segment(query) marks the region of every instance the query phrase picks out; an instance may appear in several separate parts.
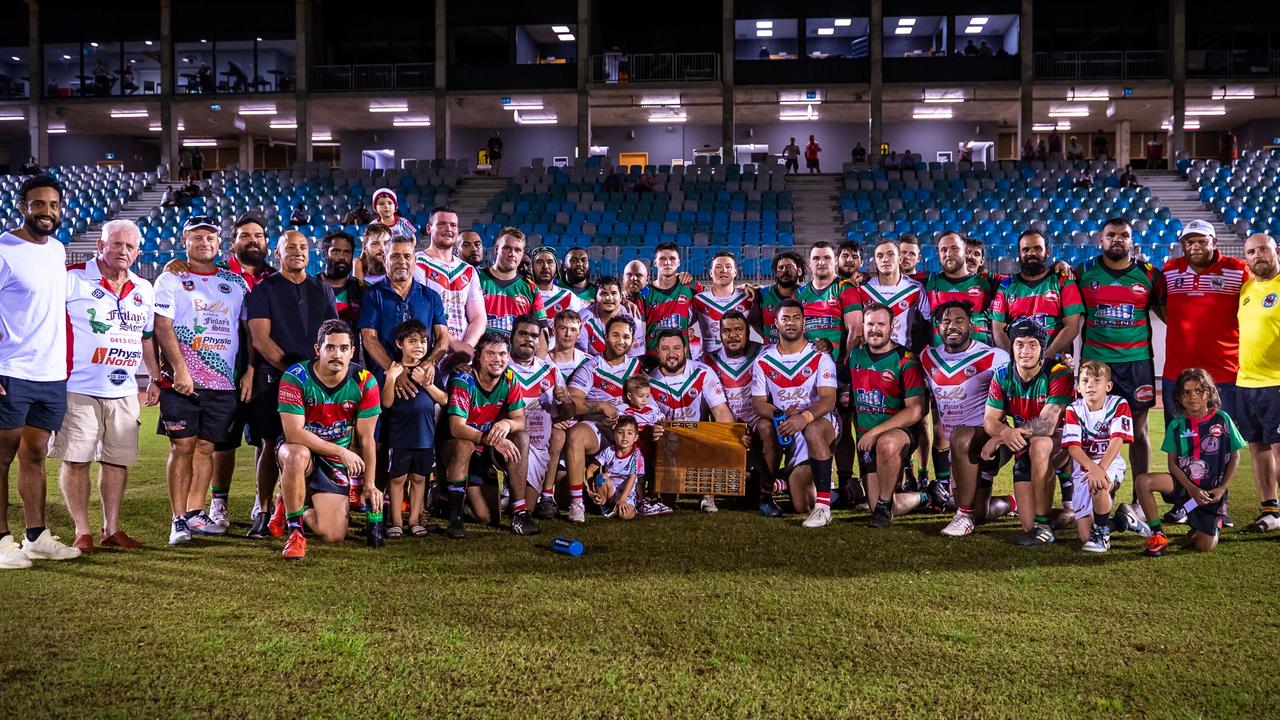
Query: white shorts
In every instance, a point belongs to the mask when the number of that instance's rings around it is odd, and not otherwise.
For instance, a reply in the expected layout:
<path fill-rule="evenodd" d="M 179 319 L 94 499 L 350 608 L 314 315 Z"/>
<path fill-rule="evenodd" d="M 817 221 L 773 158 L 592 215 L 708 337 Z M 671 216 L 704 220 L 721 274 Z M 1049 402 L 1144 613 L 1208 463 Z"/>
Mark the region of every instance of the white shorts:
<path fill-rule="evenodd" d="M 809 460 L 809 453 L 806 439 L 802 433 L 798 433 L 792 437 L 792 445 L 790 449 L 790 460 L 787 467 L 792 470 L 801 464 Z M 839 439 L 841 424 L 838 416 L 834 411 L 824 416 L 831 424 L 835 432 L 835 438 Z"/>
<path fill-rule="evenodd" d="M 529 486 L 537 490 L 541 490 L 543 486 L 543 481 L 549 461 L 549 449 L 545 443 L 536 445 L 531 443 L 528 449 L 528 467 L 527 482 Z"/>
<path fill-rule="evenodd" d="M 1088 484 L 1088 476 L 1078 464 L 1073 462 L 1073 476 L 1072 502 L 1077 520 L 1092 516 L 1094 511 L 1092 497 Z M 1113 498 L 1121 484 L 1126 471 L 1124 459 L 1118 456 L 1107 470 L 1107 475 L 1112 481 L 1112 487 L 1110 493 Z"/>
<path fill-rule="evenodd" d="M 626 482 L 626 479 L 618 480 L 606 480 L 609 490 L 609 500 L 616 505 L 621 499 L 619 492 Z M 644 479 L 638 477 L 629 494 L 625 502 L 634 506 L 637 502 L 637 487 Z"/>
<path fill-rule="evenodd" d="M 138 459 L 140 411 L 137 395 L 133 394 L 120 398 L 98 398 L 69 391 L 67 395 L 67 410 L 61 429 L 53 435 L 50 452 L 51 456 L 68 462 L 81 463 L 96 461 L 126 467 L 134 465 Z"/>

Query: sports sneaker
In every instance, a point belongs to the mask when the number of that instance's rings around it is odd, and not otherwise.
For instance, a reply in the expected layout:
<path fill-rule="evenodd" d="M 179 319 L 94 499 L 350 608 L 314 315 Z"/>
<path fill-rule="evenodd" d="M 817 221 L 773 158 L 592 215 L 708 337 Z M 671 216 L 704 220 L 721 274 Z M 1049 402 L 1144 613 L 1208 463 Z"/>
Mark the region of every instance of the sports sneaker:
<path fill-rule="evenodd" d="M 702 498 L 700 505 L 700 510 L 705 513 L 714 513 L 718 512 L 715 496 L 711 495 L 707 495 Z"/>
<path fill-rule="evenodd" d="M 517 535 L 532 535 L 537 534 L 541 531 L 536 521 L 529 514 L 527 510 L 522 510 L 517 512 L 513 515 L 511 524 L 512 532 Z"/>
<path fill-rule="evenodd" d="M 1154 533 L 1147 539 L 1146 547 L 1143 554 L 1150 557 L 1157 557 L 1162 556 L 1166 552 L 1169 542 L 1167 535 L 1162 530 Z"/>
<path fill-rule="evenodd" d="M 184 518 L 180 517 L 175 517 L 172 521 L 171 531 L 169 537 L 169 545 L 175 545 L 190 542 L 193 537 Z"/>
<path fill-rule="evenodd" d="M 462 520 L 458 520 L 449 523 L 445 533 L 447 538 L 455 540 L 465 539 L 466 533 Z"/>
<path fill-rule="evenodd" d="M 1115 509 L 1111 521 L 1111 526 L 1112 532 L 1118 533 L 1127 532 L 1140 532 L 1139 527 L 1142 523 L 1140 522 L 1136 513 L 1131 505 L 1126 503 L 1119 503 Z"/>
<path fill-rule="evenodd" d="M 250 529 L 247 534 L 248 539 L 265 539 L 270 533 L 268 526 L 269 522 L 269 516 L 265 513 L 259 512 L 254 518 Z"/>
<path fill-rule="evenodd" d="M 873 510 L 867 522 L 868 527 L 879 529 L 885 529 L 889 528 L 892 522 L 892 510 L 878 504 Z"/>
<path fill-rule="evenodd" d="M 558 507 L 554 498 L 548 497 L 540 497 L 536 504 L 534 512 L 534 517 L 540 520 L 553 520 L 557 518 L 558 514 Z"/>
<path fill-rule="evenodd" d="M 784 514 L 782 510 L 773 499 L 759 503 L 759 509 L 761 514 L 767 517 L 774 518 L 780 517 Z"/>
<path fill-rule="evenodd" d="M 967 513 L 957 511 L 947 526 L 942 529 L 941 534 L 950 537 L 961 537 L 969 535 L 974 532 L 974 523 L 971 516 Z"/>
<path fill-rule="evenodd" d="M 305 558 L 307 545 L 306 540 L 303 534 L 300 530 L 294 529 L 289 535 L 282 551 L 282 556 L 286 559 L 301 559 Z"/>
<path fill-rule="evenodd" d="M 948 486 L 938 480 L 933 480 L 926 487 L 925 491 L 929 496 L 930 500 L 929 507 L 938 512 L 943 512 L 948 506 L 952 506 L 954 503 L 952 495 Z"/>
<path fill-rule="evenodd" d="M 278 538 L 283 536 L 286 528 L 286 513 L 284 501 L 282 495 L 277 495 L 274 503 L 274 507 L 267 524 L 267 528 L 271 535 Z"/>
<path fill-rule="evenodd" d="M 1082 545 L 1082 551 L 1089 553 L 1104 553 L 1108 551 L 1110 547 L 1110 538 L 1105 528 L 1099 525 L 1095 525 L 1091 528 L 1089 540 Z"/>
<path fill-rule="evenodd" d="M 217 498 L 211 501 L 210 508 L 208 515 L 215 525 L 224 529 L 224 531 L 230 527 L 230 521 L 227 512 L 225 499 Z"/>
<path fill-rule="evenodd" d="M 1260 514 L 1252 523 L 1244 528 L 1243 532 L 1252 533 L 1262 533 L 1271 532 L 1280 529 L 1280 515 L 1268 512 Z"/>
<path fill-rule="evenodd" d="M 801 525 L 806 528 L 817 528 L 827 526 L 831 521 L 831 512 L 829 506 L 823 505 L 816 505 L 808 516 Z"/>
<path fill-rule="evenodd" d="M 1050 544 L 1054 542 L 1055 537 L 1050 527 L 1047 525 L 1036 523 L 1031 529 L 1020 535 L 1015 540 L 1015 544 L 1022 547 L 1036 547 Z"/>
<path fill-rule="evenodd" d="M 1221 517 L 1221 521 L 1222 527 L 1227 528 L 1234 528 L 1235 524 L 1233 518 L 1228 514 L 1224 513 Z"/>
<path fill-rule="evenodd" d="M 22 569 L 31 567 L 32 563 L 15 540 L 12 535 L 6 535 L 0 538 L 0 570 L 7 569 Z"/>
<path fill-rule="evenodd" d="M 674 510 L 661 501 L 652 499 L 645 499 L 641 504 L 643 508 L 638 510 L 638 514 L 647 517 L 656 517 L 669 515 L 673 514 Z"/>
<path fill-rule="evenodd" d="M 570 504 L 568 511 L 568 518 L 570 522 L 577 523 L 585 523 L 585 504 L 581 501 L 575 501 Z"/>
<path fill-rule="evenodd" d="M 187 519 L 187 525 L 190 532 L 194 535 L 201 535 L 218 536 L 226 533 L 226 528 L 215 523 L 213 519 L 206 513 L 202 511 Z"/>
<path fill-rule="evenodd" d="M 1165 524 L 1186 524 L 1187 510 L 1180 506 L 1165 513 L 1162 519 Z"/>

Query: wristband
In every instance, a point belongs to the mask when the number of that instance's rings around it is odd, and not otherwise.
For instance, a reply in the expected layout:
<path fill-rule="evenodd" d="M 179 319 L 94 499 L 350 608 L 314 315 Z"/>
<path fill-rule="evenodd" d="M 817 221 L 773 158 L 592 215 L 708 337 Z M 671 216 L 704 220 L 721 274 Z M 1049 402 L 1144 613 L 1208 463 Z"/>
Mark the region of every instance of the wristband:
<path fill-rule="evenodd" d="M 806 424 L 811 424 L 816 419 L 811 411 L 806 410 L 800 414 L 807 417 Z"/>

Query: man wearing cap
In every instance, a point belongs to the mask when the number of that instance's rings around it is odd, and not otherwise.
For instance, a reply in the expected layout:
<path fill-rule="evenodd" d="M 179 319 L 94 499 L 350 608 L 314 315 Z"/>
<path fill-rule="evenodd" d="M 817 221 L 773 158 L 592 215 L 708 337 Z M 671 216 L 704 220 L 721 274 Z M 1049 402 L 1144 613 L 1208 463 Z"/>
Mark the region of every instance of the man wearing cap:
<path fill-rule="evenodd" d="M 1237 414 L 1234 418 L 1251 451 L 1255 482 L 1261 503 L 1261 511 L 1257 519 L 1246 529 L 1251 532 L 1268 532 L 1280 529 L 1280 503 L 1277 493 L 1280 476 L 1280 349 L 1280 268 L 1276 241 L 1267 234 L 1254 234 L 1245 240 L 1244 257 L 1252 276 L 1242 287 L 1238 311 L 1240 335 L 1239 370 L 1237 376 Z"/>
<path fill-rule="evenodd" d="M 557 314 L 565 310 L 572 310 L 576 313 L 581 313 L 589 304 L 567 289 L 556 284 L 559 266 L 555 248 L 543 245 L 535 249 L 532 254 L 532 277 L 541 297 L 548 324 L 552 325 Z"/>
<path fill-rule="evenodd" d="M 157 280 L 155 290 L 155 335 L 161 354 L 160 433 L 169 436 L 171 446 L 166 471 L 171 507 L 173 513 L 169 543 L 174 544 L 189 542 L 193 534 L 224 534 L 225 527 L 215 523 L 203 510 L 203 491 L 195 508 L 189 508 L 192 488 L 208 487 L 214 447 L 228 441 L 237 404 L 236 366 L 240 349 L 241 315 L 248 288 L 241 276 L 213 264 L 219 250 L 219 227 L 207 217 L 197 216 L 185 223 L 182 237 L 188 260 L 187 270 L 179 274 L 165 272 Z"/>
<path fill-rule="evenodd" d="M 398 213 L 398 198 L 395 192 L 388 188 L 380 188 L 374 192 L 371 201 L 377 220 L 377 222 L 389 228 L 392 237 L 402 236 L 417 239 L 417 228 Z"/>

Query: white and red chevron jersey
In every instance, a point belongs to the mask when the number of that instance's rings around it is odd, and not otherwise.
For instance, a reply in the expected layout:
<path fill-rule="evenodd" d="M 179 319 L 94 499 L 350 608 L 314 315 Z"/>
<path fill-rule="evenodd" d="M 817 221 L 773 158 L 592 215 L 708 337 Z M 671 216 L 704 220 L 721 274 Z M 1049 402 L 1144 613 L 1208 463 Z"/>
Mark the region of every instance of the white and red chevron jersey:
<path fill-rule="evenodd" d="M 1090 410 L 1084 397 L 1077 399 L 1065 410 L 1061 442 L 1062 447 L 1079 446 L 1096 462 L 1102 458 L 1111 439 L 1116 437 L 1125 443 L 1133 443 L 1133 420 L 1127 401 L 1117 396 L 1108 395 L 1099 411 Z M 1124 464 L 1121 464 L 1119 472 L 1123 473 Z M 1123 463 L 1122 456 L 1116 457 Z"/>
<path fill-rule="evenodd" d="M 891 333 L 891 340 L 905 347 L 910 347 L 910 330 L 913 311 L 927 321 L 932 317 L 927 295 L 922 284 L 913 278 L 903 275 L 895 286 L 883 286 L 878 276 L 874 276 L 859 287 L 864 307 L 872 302 L 884 305 L 890 309 L 893 315 Z"/>
<path fill-rule="evenodd" d="M 615 364 L 608 363 L 603 356 L 597 356 L 592 358 L 577 371 L 568 383 L 568 388 L 583 391 L 588 402 L 610 402 L 621 412 L 625 405 L 624 388 L 626 381 L 634 375 L 643 375 L 643 370 L 638 358 L 628 357 Z"/>
<path fill-rule="evenodd" d="M 556 315 L 565 310 L 570 309 L 581 314 L 589 304 L 570 291 L 553 283 L 550 290 L 539 290 L 547 320 L 549 326 L 554 320 Z"/>
<path fill-rule="evenodd" d="M 752 369 L 763 349 L 759 344 L 749 343 L 743 356 L 736 359 L 728 357 L 722 347 L 720 351 L 703 356 L 703 361 L 716 375 L 722 386 L 726 400 L 736 422 L 754 423 L 759 418 L 752 403 L 751 388 L 753 375 Z"/>
<path fill-rule="evenodd" d="M 661 412 L 664 420 L 690 422 L 699 421 L 708 415 L 711 409 L 726 404 L 725 393 L 715 373 L 700 362 L 687 361 L 681 371 L 673 375 L 667 375 L 662 367 L 655 368 L 650 375 L 650 385 L 653 401 Z"/>
<path fill-rule="evenodd" d="M 552 412 L 557 405 L 554 394 L 555 387 L 564 383 L 555 365 L 534 355 L 526 366 L 512 358 L 508 364 L 514 373 L 518 388 L 525 405 L 526 430 L 530 445 L 540 446 L 549 442 L 552 423 Z"/>
<path fill-rule="evenodd" d="M 581 367 L 587 363 L 591 357 L 576 347 L 571 349 L 571 355 L 570 359 L 563 361 L 556 360 L 553 353 L 547 356 L 547 360 L 553 363 L 557 368 L 561 381 L 567 385 L 571 379 Z"/>
<path fill-rule="evenodd" d="M 818 388 L 837 388 L 836 366 L 830 355 L 819 351 L 811 344 L 807 344 L 801 352 L 783 355 L 775 344 L 762 352 L 753 365 L 751 391 L 752 397 L 767 397 L 774 406 L 782 410 L 807 407 L 819 399 Z"/>
<path fill-rule="evenodd" d="M 599 356 L 604 353 L 606 337 L 606 325 L 597 317 L 594 303 L 580 313 L 583 320 L 577 346 L 591 356 Z M 646 332 L 643 320 L 633 315 L 623 307 L 618 313 L 631 318 L 634 323 L 633 342 L 631 348 L 628 352 L 628 357 L 639 357 L 645 353 Z"/>
<path fill-rule="evenodd" d="M 948 435 L 959 427 L 982 427 L 990 381 L 996 370 L 1009 364 L 1010 358 L 1007 352 L 974 340 L 965 349 L 952 354 L 943 347 L 929 347 L 920 356 L 921 365 L 936 403 L 944 432 Z"/>
<path fill-rule="evenodd" d="M 750 308 L 750 304 L 744 292 L 735 289 L 727 298 L 714 295 L 712 290 L 708 288 L 694 296 L 693 305 L 694 315 L 701 338 L 701 352 L 703 357 L 719 350 L 721 346 L 720 333 L 720 321 L 726 313 L 736 309 L 746 315 Z"/>
<path fill-rule="evenodd" d="M 469 325 L 466 316 L 466 305 L 473 299 L 483 303 L 483 295 L 476 269 L 456 256 L 446 262 L 419 252 L 416 257 L 414 278 L 425 284 L 440 295 L 450 336 L 458 341 L 465 336 Z"/>

